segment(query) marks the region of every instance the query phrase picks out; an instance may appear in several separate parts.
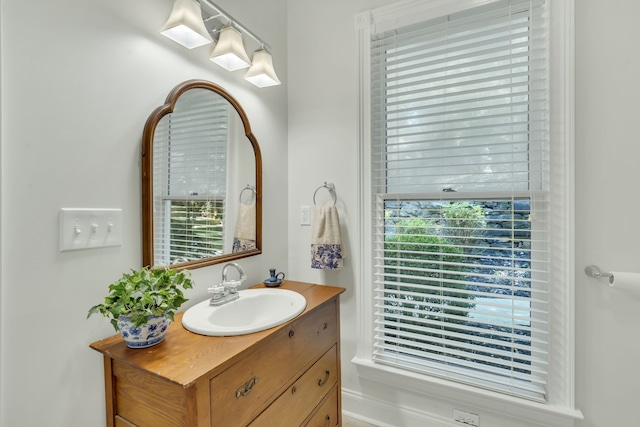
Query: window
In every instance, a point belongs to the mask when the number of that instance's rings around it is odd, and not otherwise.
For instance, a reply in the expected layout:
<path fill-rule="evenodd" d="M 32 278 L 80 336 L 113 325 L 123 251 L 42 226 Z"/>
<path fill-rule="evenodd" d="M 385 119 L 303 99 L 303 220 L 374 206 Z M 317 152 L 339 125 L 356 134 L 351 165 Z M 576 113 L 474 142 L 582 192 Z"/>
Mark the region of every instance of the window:
<path fill-rule="evenodd" d="M 376 35 L 371 44 L 372 78 L 372 162 L 374 205 L 375 333 L 373 357 L 375 361 L 544 401 L 547 369 L 547 267 L 548 230 L 546 218 L 548 189 L 547 158 L 546 47 L 542 0 L 499 2 Z"/>
<path fill-rule="evenodd" d="M 573 1 L 552 3 L 544 0 L 432 1 L 403 1 L 359 14 L 356 18 L 360 83 L 360 194 L 362 267 L 358 274 L 359 315 L 357 355 L 353 359 L 361 376 L 401 391 L 420 392 L 441 405 L 445 400 L 472 404 L 480 396 L 487 410 L 545 425 L 566 425 L 567 420 L 582 417 L 574 407 L 573 360 L 574 345 L 573 208 L 573 94 L 571 85 L 573 69 Z M 519 407 L 535 408 L 525 416 Z"/>
<path fill-rule="evenodd" d="M 154 171 L 164 171 L 161 176 L 154 176 L 154 224 L 164 224 L 163 228 L 156 229 L 155 233 L 163 238 L 162 250 L 154 251 L 154 265 L 163 265 L 205 258 L 222 254 L 225 240 L 225 230 L 224 226 L 229 132 L 228 108 L 231 108 L 224 98 L 218 96 L 207 90 L 192 90 L 192 96 L 179 98 L 173 113 L 167 119 L 159 122 L 155 132 L 154 162 L 159 162 L 167 166 L 154 168 Z"/>

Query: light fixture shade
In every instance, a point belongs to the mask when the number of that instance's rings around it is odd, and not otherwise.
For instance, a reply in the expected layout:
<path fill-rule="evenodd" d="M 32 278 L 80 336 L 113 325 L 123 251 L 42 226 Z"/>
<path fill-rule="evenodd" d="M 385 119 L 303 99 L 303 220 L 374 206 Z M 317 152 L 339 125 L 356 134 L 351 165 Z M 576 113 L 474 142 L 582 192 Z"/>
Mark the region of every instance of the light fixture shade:
<path fill-rule="evenodd" d="M 213 41 L 203 22 L 201 8 L 200 4 L 194 0 L 174 0 L 173 8 L 167 21 L 161 30 L 161 34 L 190 49 L 213 42 Z"/>
<path fill-rule="evenodd" d="M 248 56 L 245 49 L 242 34 L 234 27 L 228 26 L 221 29 L 218 41 L 211 53 L 210 60 L 230 71 L 246 68 L 251 65 L 251 61 Z"/>
<path fill-rule="evenodd" d="M 245 79 L 251 83 L 261 88 L 276 85 L 280 85 L 281 83 L 276 74 L 273 66 L 272 57 L 270 53 L 263 49 L 260 49 L 255 52 L 253 56 L 253 62 L 251 68 L 246 72 Z"/>

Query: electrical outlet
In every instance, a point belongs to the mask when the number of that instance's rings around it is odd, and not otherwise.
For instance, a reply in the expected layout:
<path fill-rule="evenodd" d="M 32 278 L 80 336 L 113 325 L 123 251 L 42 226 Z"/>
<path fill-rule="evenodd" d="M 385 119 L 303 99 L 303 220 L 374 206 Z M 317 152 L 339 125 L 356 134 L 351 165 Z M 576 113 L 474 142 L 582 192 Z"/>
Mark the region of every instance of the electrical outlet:
<path fill-rule="evenodd" d="M 301 206 L 300 209 L 300 225 L 309 225 L 311 224 L 310 219 L 311 221 L 310 214 L 310 207 L 308 206 Z"/>
<path fill-rule="evenodd" d="M 454 421 L 467 425 L 476 427 L 480 427 L 480 420 L 479 415 L 466 412 L 455 409 L 453 411 L 453 417 Z"/>

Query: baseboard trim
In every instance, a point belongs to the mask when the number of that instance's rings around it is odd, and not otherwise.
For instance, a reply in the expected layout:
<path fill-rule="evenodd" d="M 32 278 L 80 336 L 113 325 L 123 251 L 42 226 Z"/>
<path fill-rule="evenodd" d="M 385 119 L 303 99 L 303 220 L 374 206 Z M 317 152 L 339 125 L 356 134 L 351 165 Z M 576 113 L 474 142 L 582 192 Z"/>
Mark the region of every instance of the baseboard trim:
<path fill-rule="evenodd" d="M 459 427 L 460 424 L 429 413 L 404 406 L 396 402 L 392 404 L 385 401 L 365 396 L 358 392 L 343 388 L 342 391 L 342 401 L 343 413 L 352 418 L 382 427 Z"/>

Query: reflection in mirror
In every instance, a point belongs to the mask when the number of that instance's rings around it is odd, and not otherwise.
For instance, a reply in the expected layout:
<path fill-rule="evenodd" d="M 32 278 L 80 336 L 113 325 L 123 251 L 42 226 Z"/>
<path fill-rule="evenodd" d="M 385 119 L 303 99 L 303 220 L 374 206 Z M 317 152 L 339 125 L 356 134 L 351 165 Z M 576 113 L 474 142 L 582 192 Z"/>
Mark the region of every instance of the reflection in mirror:
<path fill-rule="evenodd" d="M 261 156 L 258 144 L 252 133 L 244 111 L 234 98 L 219 86 L 206 81 L 192 80 L 178 85 L 168 96 L 165 105 L 157 108 L 147 120 L 143 136 L 142 165 L 143 213 L 143 265 L 170 266 L 181 268 L 195 268 L 261 253 Z"/>

